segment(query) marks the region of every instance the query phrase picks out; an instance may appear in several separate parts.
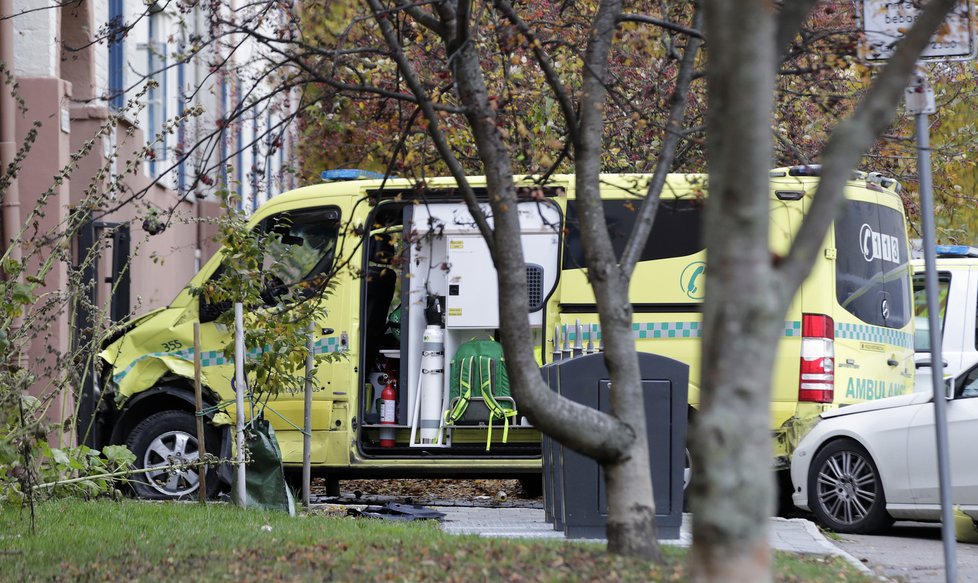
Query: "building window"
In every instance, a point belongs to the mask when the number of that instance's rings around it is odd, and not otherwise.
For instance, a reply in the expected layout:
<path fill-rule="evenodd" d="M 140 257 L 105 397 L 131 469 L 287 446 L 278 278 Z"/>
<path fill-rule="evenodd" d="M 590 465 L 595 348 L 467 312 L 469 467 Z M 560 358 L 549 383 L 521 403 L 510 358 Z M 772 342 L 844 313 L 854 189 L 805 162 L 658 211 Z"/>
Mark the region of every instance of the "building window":
<path fill-rule="evenodd" d="M 167 60 L 165 38 L 165 16 L 163 11 L 151 11 L 148 20 L 147 40 L 143 48 L 146 54 L 147 80 L 153 80 L 156 84 L 148 89 L 146 96 L 146 116 L 145 137 L 149 146 L 148 165 L 150 176 L 155 177 L 167 169 L 167 133 L 163 131 L 167 118 L 167 103 L 169 96 Z"/>
<path fill-rule="evenodd" d="M 124 39 L 126 31 L 123 8 L 123 0 L 109 0 L 109 34 L 108 39 L 109 61 L 108 89 L 109 105 L 116 110 L 121 110 L 124 105 Z"/>

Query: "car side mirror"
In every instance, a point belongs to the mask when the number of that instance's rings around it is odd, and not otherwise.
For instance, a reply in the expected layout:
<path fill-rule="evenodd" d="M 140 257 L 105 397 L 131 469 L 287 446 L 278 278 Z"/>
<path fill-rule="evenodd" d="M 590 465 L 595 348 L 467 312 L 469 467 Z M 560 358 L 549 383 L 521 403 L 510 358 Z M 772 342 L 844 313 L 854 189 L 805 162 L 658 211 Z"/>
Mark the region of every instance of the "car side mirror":
<path fill-rule="evenodd" d="M 953 400 L 955 393 L 955 380 L 952 376 L 944 380 L 945 392 L 945 398 L 948 400 Z"/>

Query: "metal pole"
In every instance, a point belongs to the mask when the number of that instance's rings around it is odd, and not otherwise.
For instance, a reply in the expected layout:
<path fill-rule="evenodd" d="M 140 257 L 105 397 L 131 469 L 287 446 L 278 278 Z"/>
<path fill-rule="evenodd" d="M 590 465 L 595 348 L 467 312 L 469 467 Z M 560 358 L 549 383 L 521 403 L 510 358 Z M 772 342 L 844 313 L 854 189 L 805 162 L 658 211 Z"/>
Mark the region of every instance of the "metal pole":
<path fill-rule="evenodd" d="M 938 280 L 936 270 L 936 235 L 933 215 L 934 210 L 930 168 L 931 162 L 930 154 L 928 110 L 924 96 L 923 105 L 916 111 L 916 130 L 918 145 L 918 170 L 920 189 L 921 216 L 925 270 L 925 279 L 930 341 L 932 381 L 942 526 L 946 581 L 952 583 L 956 580 L 955 534 L 950 489 L 951 482 L 948 454 L 948 439 L 946 415 L 946 404 L 943 375 L 941 324 L 938 317 Z M 918 72 L 912 91 L 926 96 L 930 90 L 925 73 Z"/>
<path fill-rule="evenodd" d="M 196 428 L 198 443 L 198 461 L 202 460 L 206 452 L 202 398 L 201 375 L 202 363 L 200 353 L 201 349 L 200 334 L 200 323 L 195 321 L 193 325 L 194 359 L 194 380 Z M 207 497 L 206 475 L 208 466 L 198 465 L 198 474 L 199 478 L 198 493 L 200 503 L 206 503 Z"/>
<path fill-rule="evenodd" d="M 552 361 L 556 362 L 561 360 L 562 354 L 560 343 L 560 327 L 558 324 L 554 324 L 554 330 L 553 343 L 554 347 L 552 355 Z"/>
<path fill-rule="evenodd" d="M 573 346 L 573 357 L 580 357 L 583 353 L 583 326 L 581 323 L 580 319 L 577 319 L 575 323 L 575 340 Z"/>
<path fill-rule="evenodd" d="M 237 486 L 236 491 L 239 502 L 242 507 L 246 507 L 246 478 L 244 450 L 245 446 L 244 429 L 244 393 L 246 389 L 244 370 L 245 351 L 244 344 L 243 317 L 243 304 L 237 301 L 234 305 L 235 327 L 235 391 L 236 413 L 236 438 Z"/>
<path fill-rule="evenodd" d="M 314 357 L 313 357 L 315 325 L 313 321 L 307 341 L 307 350 L 305 376 L 304 414 L 303 437 L 302 495 L 303 508 L 308 510 L 310 503 L 311 475 L 311 431 L 313 380 Z"/>

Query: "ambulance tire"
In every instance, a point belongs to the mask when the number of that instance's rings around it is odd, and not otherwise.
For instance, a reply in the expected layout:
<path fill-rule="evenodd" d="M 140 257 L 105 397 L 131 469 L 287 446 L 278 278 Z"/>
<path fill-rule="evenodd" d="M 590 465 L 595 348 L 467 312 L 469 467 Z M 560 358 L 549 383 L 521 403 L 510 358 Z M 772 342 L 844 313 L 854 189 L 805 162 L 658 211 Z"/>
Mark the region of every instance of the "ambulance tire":
<path fill-rule="evenodd" d="M 195 418 L 191 413 L 181 410 L 168 410 L 153 414 L 139 423 L 129 435 L 126 444 L 136 457 L 135 467 L 139 470 L 166 465 L 171 461 L 196 462 L 198 455 L 198 444 Z M 196 498 L 198 494 L 198 468 L 189 468 L 170 470 L 162 469 L 146 473 L 136 474 L 129 479 L 136 496 L 144 499 L 166 500 Z M 221 434 L 212 426 L 206 422 L 204 427 L 207 449 L 211 452 L 220 451 Z M 208 469 L 206 479 L 208 497 L 216 496 L 220 483 L 216 466 Z"/>
<path fill-rule="evenodd" d="M 867 450 L 852 439 L 840 439 L 829 443 L 816 454 L 809 469 L 808 482 L 809 507 L 821 525 L 838 533 L 855 534 L 873 534 L 892 525 L 893 519 L 886 510 L 885 496 L 878 469 Z"/>

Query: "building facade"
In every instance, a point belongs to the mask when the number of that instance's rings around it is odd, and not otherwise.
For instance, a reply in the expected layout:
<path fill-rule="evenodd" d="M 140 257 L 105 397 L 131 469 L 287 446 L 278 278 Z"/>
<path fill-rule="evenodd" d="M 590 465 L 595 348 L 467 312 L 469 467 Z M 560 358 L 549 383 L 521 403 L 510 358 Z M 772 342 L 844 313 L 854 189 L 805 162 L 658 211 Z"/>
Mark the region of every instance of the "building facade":
<path fill-rule="evenodd" d="M 253 53 L 229 53 L 212 17 L 197 4 L 132 0 L 81 0 L 53 4 L 39 0 L 0 0 L 0 59 L 14 84 L 0 84 L 3 169 L 21 152 L 25 152 L 20 173 L 3 194 L 3 250 L 13 247 L 24 256 L 28 272 L 44 275 L 43 297 L 65 296 L 63 308 L 37 328 L 25 361 L 38 377 L 33 390 L 47 405 L 49 419 L 66 420 L 82 403 L 75 397 L 92 391 L 90 371 L 64 370 L 64 358 L 111 322 L 167 305 L 214 250 L 213 226 L 204 220 L 221 212 L 216 193 L 226 188 L 236 193 L 246 210 L 292 185 L 287 166 L 289 135 L 279 105 L 247 106 L 262 87 L 247 86 L 241 61 Z M 66 296 L 81 293 L 85 301 Z M 64 442 L 76 437 L 65 432 Z"/>

